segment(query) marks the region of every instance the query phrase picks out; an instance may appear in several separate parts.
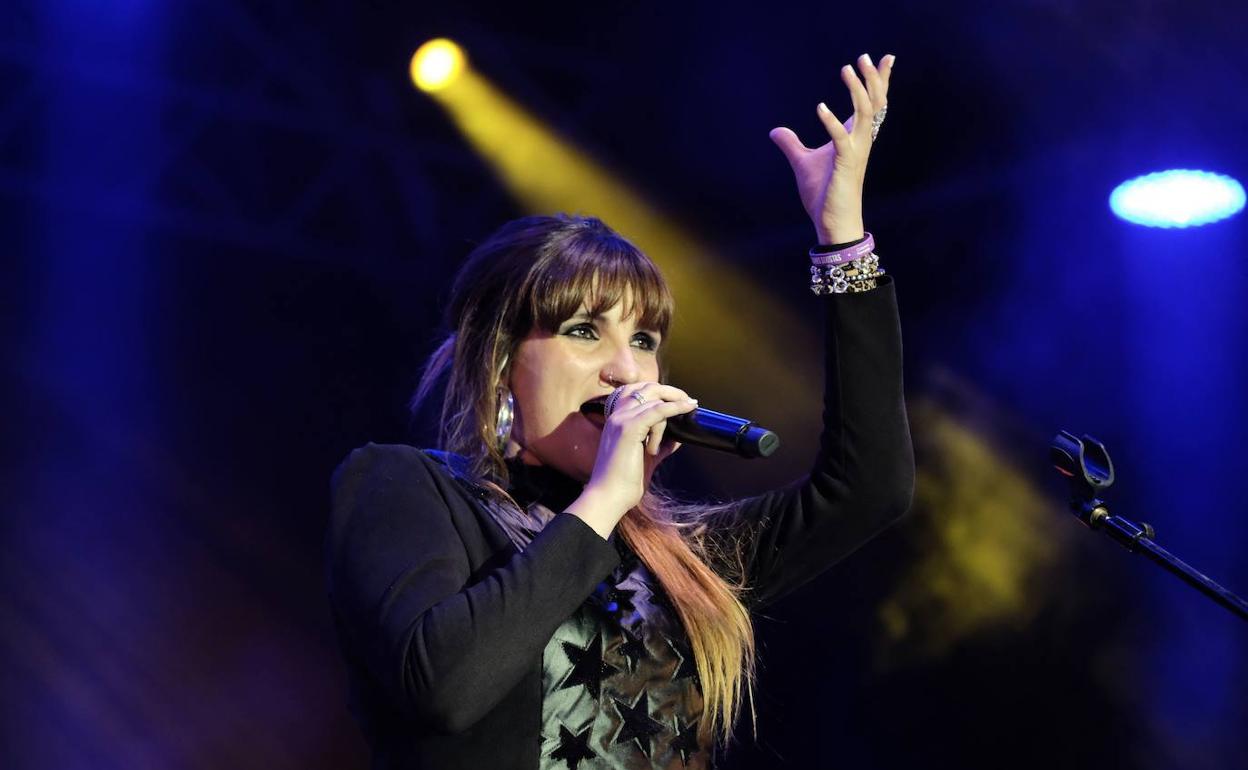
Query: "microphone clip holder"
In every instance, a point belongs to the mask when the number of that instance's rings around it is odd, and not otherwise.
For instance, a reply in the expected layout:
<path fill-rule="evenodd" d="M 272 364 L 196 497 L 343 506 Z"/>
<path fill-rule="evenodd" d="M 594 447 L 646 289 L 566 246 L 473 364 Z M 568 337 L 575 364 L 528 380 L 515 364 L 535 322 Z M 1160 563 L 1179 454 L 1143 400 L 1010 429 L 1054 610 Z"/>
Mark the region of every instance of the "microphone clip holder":
<path fill-rule="evenodd" d="M 1112 515 L 1107 504 L 1100 496 L 1115 480 L 1112 461 L 1104 444 L 1087 434 L 1080 438 L 1067 431 L 1060 431 L 1050 444 L 1050 456 L 1056 470 L 1068 481 L 1071 494 L 1069 505 L 1077 517 L 1092 530 L 1103 531 L 1130 552 L 1142 554 L 1244 620 L 1248 620 L 1248 603 L 1153 542 L 1156 530 L 1146 522 L 1138 524 L 1121 516 Z"/>

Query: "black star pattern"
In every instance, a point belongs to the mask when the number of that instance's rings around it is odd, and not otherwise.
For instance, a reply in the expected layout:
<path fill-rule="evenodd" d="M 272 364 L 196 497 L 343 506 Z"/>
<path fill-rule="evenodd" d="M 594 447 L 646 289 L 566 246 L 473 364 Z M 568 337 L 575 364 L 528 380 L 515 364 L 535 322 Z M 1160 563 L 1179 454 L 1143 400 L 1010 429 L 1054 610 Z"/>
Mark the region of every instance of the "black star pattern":
<path fill-rule="evenodd" d="M 673 731 L 677 734 L 670 745 L 671 749 L 679 752 L 682 760 L 682 764 L 687 766 L 690 758 L 698 752 L 699 748 L 697 733 L 697 721 L 682 727 L 677 716 L 673 714 Z"/>
<path fill-rule="evenodd" d="M 561 724 L 560 729 L 560 746 L 549 754 L 551 759 L 563 760 L 569 770 L 576 770 L 580 761 L 584 759 L 592 759 L 596 757 L 594 753 L 588 746 L 592 724 L 581 733 L 575 734 Z"/>
<path fill-rule="evenodd" d="M 621 628 L 625 641 L 619 648 L 620 653 L 626 658 L 629 672 L 635 672 L 638 663 L 643 659 L 648 659 L 652 657 L 640 636 L 635 636 L 626 629 Z"/>
<path fill-rule="evenodd" d="M 690 647 L 686 642 L 675 639 L 668 639 L 669 644 L 678 657 L 678 664 L 672 677 L 672 681 L 688 678 L 693 678 L 700 688 L 700 679 L 697 672 L 696 661 Z"/>
<path fill-rule="evenodd" d="M 594 595 L 600 607 L 610 616 L 619 618 L 635 611 L 633 600 L 636 590 L 622 589 L 617 585 L 611 585 L 605 582 L 600 584 Z"/>
<path fill-rule="evenodd" d="M 583 684 L 591 695 L 596 699 L 600 696 L 601 684 L 603 680 L 619 672 L 617 668 L 603 661 L 602 654 L 601 633 L 595 635 L 586 648 L 582 648 L 570 642 L 561 642 L 561 646 L 573 667 L 557 689 L 565 689 Z"/>
<path fill-rule="evenodd" d="M 643 689 L 635 702 L 631 706 L 625 702 L 613 698 L 617 710 L 623 721 L 614 743 L 618 744 L 633 741 L 646 757 L 650 758 L 652 736 L 664 730 L 664 725 L 650 717 L 647 692 Z"/>

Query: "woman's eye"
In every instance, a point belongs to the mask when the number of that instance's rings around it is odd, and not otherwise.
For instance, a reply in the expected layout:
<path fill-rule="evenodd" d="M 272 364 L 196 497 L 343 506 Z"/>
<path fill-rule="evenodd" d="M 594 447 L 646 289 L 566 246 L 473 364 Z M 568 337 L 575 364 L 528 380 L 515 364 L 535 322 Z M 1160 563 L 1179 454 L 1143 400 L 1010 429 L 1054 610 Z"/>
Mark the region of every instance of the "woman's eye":
<path fill-rule="evenodd" d="M 590 324 L 585 323 L 576 325 L 565 331 L 565 335 L 586 339 L 597 339 L 596 332 Z"/>
<path fill-rule="evenodd" d="M 641 333 L 634 335 L 633 340 L 634 344 L 643 349 L 649 351 L 653 351 L 657 349 L 658 343 L 654 336 L 646 333 Z"/>

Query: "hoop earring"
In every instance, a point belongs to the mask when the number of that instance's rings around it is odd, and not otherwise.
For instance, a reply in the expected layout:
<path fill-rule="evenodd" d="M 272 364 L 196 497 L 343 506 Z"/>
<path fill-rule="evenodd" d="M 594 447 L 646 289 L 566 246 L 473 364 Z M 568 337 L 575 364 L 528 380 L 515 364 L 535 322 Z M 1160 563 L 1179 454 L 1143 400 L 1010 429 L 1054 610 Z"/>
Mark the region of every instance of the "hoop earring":
<path fill-rule="evenodd" d="M 498 404 L 496 419 L 496 434 L 497 448 L 500 453 L 505 453 L 511 434 L 514 421 L 514 398 L 510 389 L 500 385 L 497 392 Z"/>

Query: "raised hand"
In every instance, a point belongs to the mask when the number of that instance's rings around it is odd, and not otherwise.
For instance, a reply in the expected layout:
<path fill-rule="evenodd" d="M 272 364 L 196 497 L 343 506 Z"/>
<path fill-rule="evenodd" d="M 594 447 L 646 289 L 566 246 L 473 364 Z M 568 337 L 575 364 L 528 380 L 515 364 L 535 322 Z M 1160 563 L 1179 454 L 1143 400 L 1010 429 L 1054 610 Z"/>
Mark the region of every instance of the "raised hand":
<path fill-rule="evenodd" d="M 831 140 L 815 148 L 806 147 L 793 131 L 785 127 L 774 128 L 769 136 L 784 154 L 793 170 L 801 200 L 814 225 L 819 243 L 828 244 L 849 242 L 863 237 L 862 199 L 866 168 L 872 144 L 873 123 L 886 107 L 888 84 L 895 58 L 892 54 L 884 56 L 878 69 L 866 53 L 858 58 L 859 76 L 849 64 L 842 68 L 841 75 L 850 93 L 855 112 L 843 125 L 822 101 L 816 111 Z"/>

